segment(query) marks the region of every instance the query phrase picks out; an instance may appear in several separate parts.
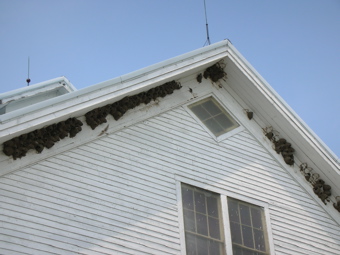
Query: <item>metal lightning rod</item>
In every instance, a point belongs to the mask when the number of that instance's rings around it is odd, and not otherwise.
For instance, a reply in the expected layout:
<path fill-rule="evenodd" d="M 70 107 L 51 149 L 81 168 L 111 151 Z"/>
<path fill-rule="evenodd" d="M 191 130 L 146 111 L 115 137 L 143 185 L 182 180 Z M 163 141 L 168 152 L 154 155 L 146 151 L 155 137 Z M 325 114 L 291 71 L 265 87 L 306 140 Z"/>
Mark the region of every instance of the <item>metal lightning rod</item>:
<path fill-rule="evenodd" d="M 28 78 L 26 79 L 27 85 L 28 87 L 30 82 L 31 81 L 29 77 L 30 65 L 30 59 L 28 56 Z"/>
<path fill-rule="evenodd" d="M 207 39 L 204 45 L 202 46 L 206 46 L 208 42 L 208 46 L 209 45 L 211 44 L 209 34 L 208 24 L 207 15 L 206 8 L 206 4 L 205 0 L 204 1 L 204 8 L 205 12 L 206 26 L 206 31 Z"/>

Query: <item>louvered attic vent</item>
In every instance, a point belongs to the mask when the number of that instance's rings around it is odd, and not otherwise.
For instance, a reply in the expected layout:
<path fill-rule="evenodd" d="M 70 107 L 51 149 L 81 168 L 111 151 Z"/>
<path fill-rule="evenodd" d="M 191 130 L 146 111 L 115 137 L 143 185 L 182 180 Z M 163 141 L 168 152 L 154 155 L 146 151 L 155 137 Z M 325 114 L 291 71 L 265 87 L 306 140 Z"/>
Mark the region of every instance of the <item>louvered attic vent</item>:
<path fill-rule="evenodd" d="M 196 115 L 209 130 L 217 137 L 234 129 L 240 126 L 224 109 L 213 97 L 209 97 L 190 105 L 189 104 L 189 109 Z"/>

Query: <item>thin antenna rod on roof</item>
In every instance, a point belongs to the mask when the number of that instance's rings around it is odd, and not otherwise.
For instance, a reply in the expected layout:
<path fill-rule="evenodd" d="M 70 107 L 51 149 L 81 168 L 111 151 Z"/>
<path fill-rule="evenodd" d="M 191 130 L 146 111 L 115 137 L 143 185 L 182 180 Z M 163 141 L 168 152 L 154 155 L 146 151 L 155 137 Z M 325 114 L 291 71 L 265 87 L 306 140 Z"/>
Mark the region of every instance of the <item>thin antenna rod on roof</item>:
<path fill-rule="evenodd" d="M 30 59 L 28 56 L 28 78 L 26 79 L 27 85 L 28 87 L 30 82 L 31 81 L 29 77 L 30 67 Z"/>
<path fill-rule="evenodd" d="M 207 39 L 204 45 L 202 46 L 206 46 L 208 43 L 208 45 L 212 44 L 210 42 L 209 33 L 208 24 L 207 15 L 206 8 L 206 4 L 205 0 L 204 1 L 204 8 L 205 12 L 206 26 L 206 31 Z"/>

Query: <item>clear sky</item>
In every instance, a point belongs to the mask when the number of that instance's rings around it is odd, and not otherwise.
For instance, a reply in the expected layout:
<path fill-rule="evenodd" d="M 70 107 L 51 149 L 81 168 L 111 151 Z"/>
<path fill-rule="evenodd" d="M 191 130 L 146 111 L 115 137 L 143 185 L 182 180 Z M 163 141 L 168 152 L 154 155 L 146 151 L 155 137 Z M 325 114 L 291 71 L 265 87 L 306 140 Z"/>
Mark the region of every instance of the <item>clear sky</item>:
<path fill-rule="evenodd" d="M 26 86 L 28 55 L 30 59 L 30 77 L 33 84 L 65 75 L 77 89 L 83 88 L 139 69 L 150 65 L 202 47 L 206 41 L 204 6 L 203 0 L 58 0 L 0 0 L 0 80 L 0 93 Z M 228 38 L 240 52 L 339 158 L 340 151 L 340 0 L 206 0 L 210 37 L 212 43 Z"/>

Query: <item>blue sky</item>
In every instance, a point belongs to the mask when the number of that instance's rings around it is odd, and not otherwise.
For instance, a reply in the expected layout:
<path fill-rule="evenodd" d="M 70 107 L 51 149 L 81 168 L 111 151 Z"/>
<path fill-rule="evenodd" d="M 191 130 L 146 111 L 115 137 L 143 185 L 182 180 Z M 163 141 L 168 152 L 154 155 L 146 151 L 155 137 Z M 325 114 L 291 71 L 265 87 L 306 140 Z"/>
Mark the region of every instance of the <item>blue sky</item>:
<path fill-rule="evenodd" d="M 30 72 L 31 84 L 37 83 L 61 76 L 66 76 L 77 89 L 83 88 L 136 70 L 196 49 L 202 47 L 206 40 L 204 9 L 203 0 L 98 0 L 94 1 L 80 0 L 0 0 L 0 68 L 1 80 L 0 93 L 26 86 L 27 70 L 27 58 L 30 57 Z M 210 37 L 212 43 L 228 38 L 241 53 L 293 109 L 328 146 L 339 158 L 340 152 L 340 99 L 340 0 L 321 0 L 206 0 Z"/>

